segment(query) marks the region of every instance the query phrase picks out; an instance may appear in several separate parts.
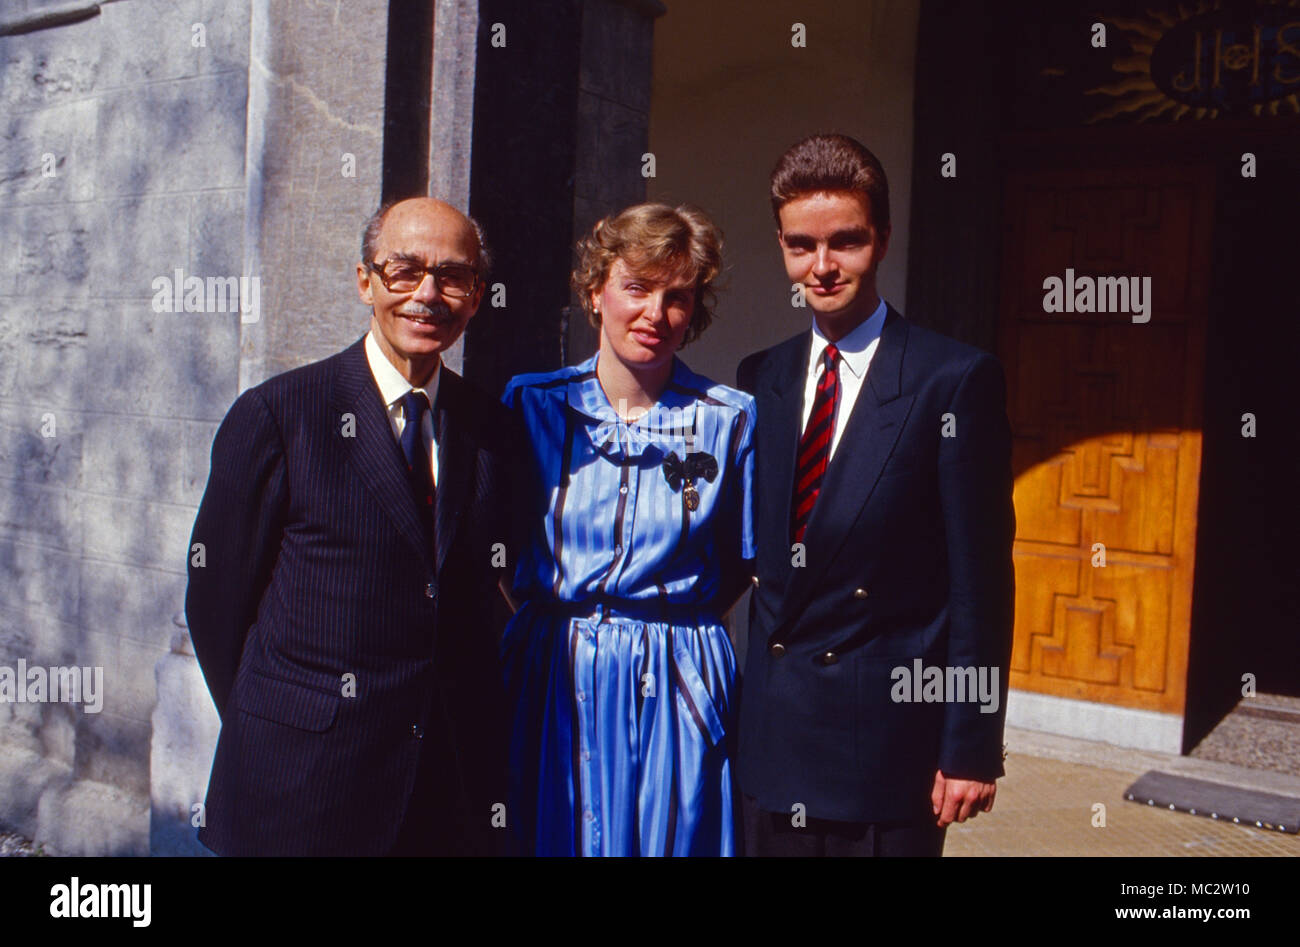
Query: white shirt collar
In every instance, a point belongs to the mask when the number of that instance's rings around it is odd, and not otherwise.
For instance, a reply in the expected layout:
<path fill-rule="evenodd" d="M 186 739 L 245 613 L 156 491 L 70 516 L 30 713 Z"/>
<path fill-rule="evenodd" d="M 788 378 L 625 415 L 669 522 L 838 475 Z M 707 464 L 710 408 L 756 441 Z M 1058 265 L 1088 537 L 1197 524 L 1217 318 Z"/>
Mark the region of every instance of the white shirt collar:
<path fill-rule="evenodd" d="M 365 341 L 365 350 L 370 369 L 386 405 L 391 408 L 404 397 L 406 393 L 414 388 L 382 352 L 371 329 L 367 334 Z M 430 405 L 435 406 L 441 372 L 441 360 L 438 364 L 429 382 L 421 389 L 427 393 Z"/>
<path fill-rule="evenodd" d="M 856 377 L 861 377 L 868 368 L 875 344 L 879 339 L 887 313 L 887 305 L 883 297 L 872 315 L 835 344 L 840 353 L 842 361 Z M 829 340 L 823 334 L 814 319 L 808 372 L 815 374 Z"/>

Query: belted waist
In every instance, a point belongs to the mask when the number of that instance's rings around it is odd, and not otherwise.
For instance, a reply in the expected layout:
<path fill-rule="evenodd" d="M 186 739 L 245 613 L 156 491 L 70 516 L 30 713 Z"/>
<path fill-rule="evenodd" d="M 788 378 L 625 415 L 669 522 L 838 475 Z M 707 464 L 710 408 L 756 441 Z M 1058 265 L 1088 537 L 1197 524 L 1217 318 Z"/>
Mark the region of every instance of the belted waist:
<path fill-rule="evenodd" d="M 665 623 L 679 625 L 721 624 L 719 616 L 707 603 L 676 603 L 659 600 L 633 600 L 604 597 L 595 597 L 572 602 L 554 600 L 534 601 L 531 604 L 549 617 L 561 618 L 566 620 L 581 619 L 599 622 L 623 620 Z"/>

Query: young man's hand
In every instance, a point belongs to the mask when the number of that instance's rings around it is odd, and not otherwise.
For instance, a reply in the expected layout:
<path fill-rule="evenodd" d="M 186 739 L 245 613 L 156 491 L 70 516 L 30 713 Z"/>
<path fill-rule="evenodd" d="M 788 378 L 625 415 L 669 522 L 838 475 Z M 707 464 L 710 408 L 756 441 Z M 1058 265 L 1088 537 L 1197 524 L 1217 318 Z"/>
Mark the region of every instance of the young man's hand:
<path fill-rule="evenodd" d="M 932 809 L 937 819 L 937 825 L 942 828 L 954 822 L 964 822 L 968 818 L 973 818 L 981 811 L 988 812 L 992 809 L 996 792 L 996 783 L 945 777 L 942 771 L 936 771 L 931 797 Z"/>

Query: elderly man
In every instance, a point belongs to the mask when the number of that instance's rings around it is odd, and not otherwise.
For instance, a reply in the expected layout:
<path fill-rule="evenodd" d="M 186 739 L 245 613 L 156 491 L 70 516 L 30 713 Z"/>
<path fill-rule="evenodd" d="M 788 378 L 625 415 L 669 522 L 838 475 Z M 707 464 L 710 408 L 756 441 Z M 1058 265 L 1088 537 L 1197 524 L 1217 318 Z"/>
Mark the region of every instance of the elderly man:
<path fill-rule="evenodd" d="M 508 544 L 512 419 L 441 363 L 441 354 L 459 338 L 482 299 L 487 258 L 478 225 L 444 202 L 420 197 L 386 205 L 367 224 L 356 274 L 361 300 L 373 308 L 368 334 L 337 355 L 272 378 L 238 397 L 215 437 L 208 483 L 191 540 L 204 546 L 203 566 L 191 564 L 186 611 L 195 649 L 222 721 L 199 840 L 224 855 L 469 854 L 491 852 L 500 833 L 504 746 L 500 671 L 491 612 Z"/>

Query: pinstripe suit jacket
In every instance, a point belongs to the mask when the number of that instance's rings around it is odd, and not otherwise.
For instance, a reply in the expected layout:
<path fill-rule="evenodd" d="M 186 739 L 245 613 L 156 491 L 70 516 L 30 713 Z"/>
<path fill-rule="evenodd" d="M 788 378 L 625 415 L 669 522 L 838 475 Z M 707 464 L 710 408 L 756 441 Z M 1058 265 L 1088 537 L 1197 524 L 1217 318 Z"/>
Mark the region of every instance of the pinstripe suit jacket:
<path fill-rule="evenodd" d="M 382 854 L 390 850 L 412 799 L 417 767 L 434 763 L 453 783 L 459 819 L 476 847 L 487 842 L 492 802 L 503 799 L 504 727 L 497 631 L 492 618 L 502 557 L 493 543 L 509 543 L 512 418 L 497 403 L 478 393 L 444 365 L 435 411 L 440 455 L 433 544 L 416 508 L 400 451 L 360 341 L 331 358 L 279 375 L 241 395 L 227 414 L 213 444 L 210 476 L 191 540 L 204 545 L 204 565 L 190 565 L 186 612 L 194 646 L 222 722 L 199 840 L 217 853 L 232 855 Z"/>

